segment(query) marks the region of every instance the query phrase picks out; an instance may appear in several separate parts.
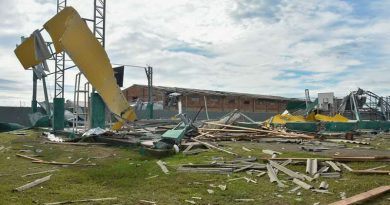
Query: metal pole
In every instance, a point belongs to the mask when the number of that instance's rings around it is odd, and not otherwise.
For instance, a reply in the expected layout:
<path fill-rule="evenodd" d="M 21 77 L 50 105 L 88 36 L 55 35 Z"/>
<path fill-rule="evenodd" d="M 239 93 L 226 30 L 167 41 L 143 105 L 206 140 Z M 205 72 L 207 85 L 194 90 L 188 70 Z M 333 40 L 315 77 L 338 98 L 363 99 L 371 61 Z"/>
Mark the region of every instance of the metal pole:
<path fill-rule="evenodd" d="M 32 103 L 32 113 L 38 112 L 37 111 L 37 102 L 36 98 L 37 94 L 37 77 L 34 71 L 33 73 L 32 71 L 33 75 L 33 88 Z"/>
<path fill-rule="evenodd" d="M 45 76 L 43 76 L 42 79 L 44 93 L 45 101 L 47 108 L 47 113 L 50 117 L 51 113 L 51 112 L 49 100 L 48 96 L 46 83 Z"/>
<path fill-rule="evenodd" d="M 203 96 L 204 98 L 205 109 L 207 120 L 209 120 L 208 110 L 206 96 Z"/>
<path fill-rule="evenodd" d="M 149 119 L 153 119 L 154 118 L 153 104 L 153 68 L 150 66 L 148 66 L 145 70 L 148 82 L 148 103 L 147 107 L 148 113 L 148 117 Z"/>

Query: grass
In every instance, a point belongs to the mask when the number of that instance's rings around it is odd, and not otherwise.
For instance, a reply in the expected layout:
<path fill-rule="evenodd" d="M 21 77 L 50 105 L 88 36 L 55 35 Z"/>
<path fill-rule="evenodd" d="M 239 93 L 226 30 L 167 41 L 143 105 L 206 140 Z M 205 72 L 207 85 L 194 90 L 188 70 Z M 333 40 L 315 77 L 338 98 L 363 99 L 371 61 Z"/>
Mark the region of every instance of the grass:
<path fill-rule="evenodd" d="M 175 171 L 180 164 L 191 163 L 206 163 L 211 162 L 213 157 L 222 157 L 226 160 L 235 159 L 230 155 L 212 150 L 193 156 L 185 156 L 179 154 L 163 159 L 167 164 L 170 174 L 165 176 L 156 164 L 157 159 L 141 156 L 136 149 L 128 149 L 115 147 L 93 146 L 84 147 L 65 145 L 42 144 L 39 131 L 28 130 L 26 136 L 19 136 L 11 134 L 0 134 L 0 145 L 5 147 L 0 153 L 0 198 L 1 204 L 40 204 L 48 202 L 63 201 L 90 198 L 118 197 L 118 200 L 91 204 L 139 204 L 140 199 L 154 201 L 161 205 L 188 204 L 184 200 L 193 200 L 200 204 L 224 205 L 229 204 L 312 204 L 316 202 L 323 204 L 339 200 L 339 192 L 346 192 L 347 197 L 363 192 L 382 185 L 390 185 L 390 177 L 383 175 L 356 175 L 345 172 L 341 179 L 323 179 L 330 184 L 329 190 L 334 194 L 322 194 L 300 189 L 301 197 L 287 192 L 296 186 L 282 174 L 278 176 L 290 187 L 282 189 L 270 183 L 267 176 L 258 177 L 249 175 L 244 172 L 230 175 L 210 174 L 180 173 Z M 23 149 L 32 151 L 26 155 L 36 154 L 41 155 L 42 159 L 50 161 L 72 162 L 82 157 L 84 159 L 79 163 L 97 163 L 96 167 L 61 167 L 57 166 L 31 163 L 30 160 L 19 158 L 14 155 Z M 245 156 L 266 157 L 260 151 L 267 145 L 252 143 L 240 143 L 224 142 L 225 148 Z M 58 168 L 61 170 L 53 173 L 51 180 L 31 189 L 21 192 L 12 192 L 12 189 L 49 174 L 44 174 L 21 178 L 21 175 Z M 373 168 L 384 164 L 375 162 L 365 162 L 363 163 L 348 163 L 352 168 L 357 169 Z M 283 157 L 320 157 L 322 156 L 304 152 L 283 152 Z M 389 204 L 390 194 L 385 194 L 367 203 L 371 204 Z M 242 180 L 227 182 L 229 178 L 244 177 L 256 178 L 258 183 L 248 183 Z M 290 169 L 303 172 L 305 167 L 291 164 Z M 244 198 L 254 199 L 254 202 L 237 202 L 234 200 Z M 214 185 L 227 185 L 227 189 L 223 191 L 218 188 L 213 188 Z M 244 146 L 254 151 L 247 152 L 240 148 Z M 322 180 L 310 183 L 317 187 Z M 213 189 L 215 194 L 208 194 L 207 189 Z M 200 200 L 191 198 L 195 196 L 203 198 Z M 144 179 L 155 175 L 159 176 L 155 178 Z M 96 156 L 99 159 L 91 159 Z"/>

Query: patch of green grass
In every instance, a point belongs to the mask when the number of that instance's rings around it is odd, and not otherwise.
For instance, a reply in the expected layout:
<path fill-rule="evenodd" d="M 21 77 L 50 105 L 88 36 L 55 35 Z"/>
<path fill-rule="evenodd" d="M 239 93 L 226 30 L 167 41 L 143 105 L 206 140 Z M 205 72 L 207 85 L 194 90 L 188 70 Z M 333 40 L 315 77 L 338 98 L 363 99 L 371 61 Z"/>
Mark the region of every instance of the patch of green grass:
<path fill-rule="evenodd" d="M 214 150 L 210 150 L 197 155 L 187 156 L 178 154 L 164 159 L 171 174 L 165 175 L 156 163 L 157 159 L 141 156 L 136 149 L 127 149 L 114 147 L 96 146 L 85 147 L 64 145 L 41 144 L 39 134 L 35 131 L 27 131 L 28 136 L 19 136 L 8 134 L 0 134 L 0 146 L 7 147 L 0 152 L 0 198 L 1 204 L 40 204 L 46 202 L 63 201 L 90 198 L 119 197 L 116 202 L 111 201 L 91 204 L 139 204 L 139 199 L 155 201 L 160 205 L 186 204 L 185 200 L 193 200 L 200 204 L 211 204 L 215 205 L 236 204 L 310 204 L 317 202 L 324 204 L 339 200 L 339 192 L 345 192 L 349 196 L 383 185 L 390 185 L 390 176 L 382 175 L 360 175 L 344 172 L 341 179 L 323 179 L 309 183 L 317 187 L 322 180 L 327 181 L 330 185 L 329 190 L 334 194 L 322 194 L 300 189 L 301 197 L 294 193 L 288 193 L 295 185 L 282 172 L 278 175 L 289 187 L 281 189 L 275 184 L 270 183 L 267 176 L 258 177 L 241 172 L 228 175 L 218 174 L 183 173 L 175 172 L 176 168 L 182 164 L 193 163 L 210 163 L 214 157 L 221 157 L 225 160 L 233 160 L 234 156 Z M 42 159 L 50 161 L 72 162 L 82 157 L 84 159 L 78 163 L 97 163 L 96 167 L 65 167 L 41 164 L 34 164 L 29 160 L 14 156 L 21 149 L 30 149 L 31 153 L 25 155 L 40 154 Z M 224 148 L 235 152 L 244 157 L 253 156 L 260 158 L 269 156 L 261 152 L 262 147 L 255 143 L 242 143 L 224 142 Z M 58 168 L 59 172 L 54 172 L 51 180 L 40 185 L 20 193 L 12 192 L 12 189 L 49 174 L 43 174 L 22 178 L 21 175 Z M 385 164 L 376 162 L 348 163 L 353 169 L 364 169 L 379 166 Z M 321 155 L 304 152 L 283 152 L 282 157 L 322 157 Z M 388 204 L 389 194 L 385 194 L 369 203 L 374 204 Z M 228 181 L 230 179 L 244 176 L 257 180 L 257 183 L 248 183 L 244 180 Z M 304 172 L 305 167 L 298 165 L 289 165 L 288 168 L 297 171 Z M 245 198 L 255 199 L 255 202 L 236 202 L 235 199 Z M 228 185 L 225 191 L 211 186 Z M 243 150 L 242 145 L 254 151 L 248 152 Z M 208 194 L 207 189 L 215 190 L 213 194 Z M 202 197 L 202 200 L 190 199 L 194 197 Z M 39 153 L 35 153 L 36 148 L 43 151 Z M 146 179 L 157 174 L 156 178 Z M 32 148 L 23 145 L 34 146 Z"/>

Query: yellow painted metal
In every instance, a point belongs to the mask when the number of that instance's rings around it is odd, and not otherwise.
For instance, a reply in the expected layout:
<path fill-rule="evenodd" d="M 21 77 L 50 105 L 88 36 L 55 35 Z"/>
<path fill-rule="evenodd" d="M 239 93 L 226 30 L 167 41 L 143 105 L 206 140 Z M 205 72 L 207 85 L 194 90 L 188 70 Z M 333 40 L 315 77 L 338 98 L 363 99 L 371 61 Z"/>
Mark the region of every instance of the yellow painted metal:
<path fill-rule="evenodd" d="M 339 114 L 337 114 L 334 116 L 329 116 L 318 114 L 316 114 L 315 117 L 315 119 L 319 121 L 330 122 L 348 122 L 349 120 L 349 119 Z"/>
<path fill-rule="evenodd" d="M 63 50 L 62 43 L 61 45 L 60 41 L 69 23 L 68 21 L 73 17 L 78 15 L 77 11 L 72 7 L 66 7 L 60 12 L 45 23 L 43 27 L 44 27 L 51 37 L 56 51 L 56 53 L 62 52 Z"/>
<path fill-rule="evenodd" d="M 285 114 L 279 114 L 274 116 L 273 116 L 271 120 L 269 121 L 270 123 L 281 124 L 285 124 L 287 122 L 305 122 L 306 120 L 304 116 L 297 115 Z"/>
<path fill-rule="evenodd" d="M 95 89 L 97 90 L 111 112 L 117 115 L 117 119 L 121 121 L 112 128 L 119 129 L 122 125 L 124 121 L 133 121 L 136 119 L 136 115 L 134 111 L 129 105 L 126 99 L 117 84 L 114 76 L 114 72 L 107 54 L 104 49 L 95 37 L 85 22 L 73 8 L 67 7 L 51 19 L 45 24 L 45 27 L 57 45 L 56 49 L 58 53 L 63 49 L 69 56 Z"/>
<path fill-rule="evenodd" d="M 25 70 L 26 69 L 27 69 L 37 65 L 41 62 L 37 60 L 36 61 L 35 53 L 34 40 L 33 36 L 30 36 L 30 37 L 24 40 L 14 51 L 14 52 L 18 59 L 21 63 Z"/>
<path fill-rule="evenodd" d="M 315 112 L 313 112 L 309 113 L 306 117 L 306 121 L 310 121 L 308 122 L 312 121 L 316 121 L 315 116 L 316 115 Z"/>

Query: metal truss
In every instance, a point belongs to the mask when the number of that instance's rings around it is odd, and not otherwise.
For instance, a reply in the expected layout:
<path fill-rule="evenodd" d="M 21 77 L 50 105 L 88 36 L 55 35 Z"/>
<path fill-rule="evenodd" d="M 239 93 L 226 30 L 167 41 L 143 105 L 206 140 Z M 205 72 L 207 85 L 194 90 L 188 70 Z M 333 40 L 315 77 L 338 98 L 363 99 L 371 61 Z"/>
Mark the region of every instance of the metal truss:
<path fill-rule="evenodd" d="M 65 52 L 61 52 L 57 54 L 56 54 L 54 58 L 55 60 L 55 82 L 54 97 L 57 98 L 64 98 L 64 87 L 65 67 Z M 65 0 L 57 0 L 57 13 L 64 9 L 67 5 L 67 1 Z"/>
<path fill-rule="evenodd" d="M 93 28 L 94 34 L 97 39 L 101 44 L 104 48 L 105 44 L 105 28 L 106 8 L 106 0 L 94 0 L 94 24 Z"/>

